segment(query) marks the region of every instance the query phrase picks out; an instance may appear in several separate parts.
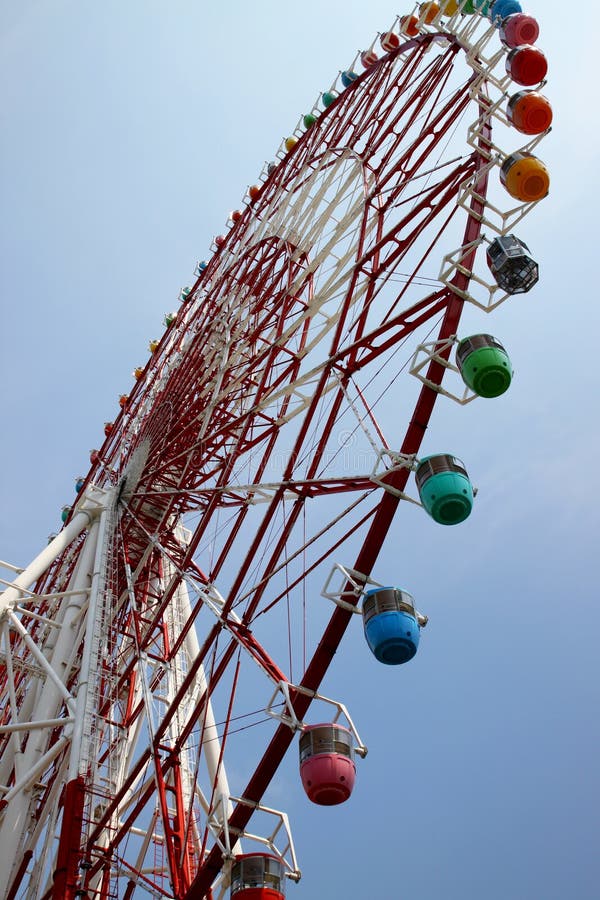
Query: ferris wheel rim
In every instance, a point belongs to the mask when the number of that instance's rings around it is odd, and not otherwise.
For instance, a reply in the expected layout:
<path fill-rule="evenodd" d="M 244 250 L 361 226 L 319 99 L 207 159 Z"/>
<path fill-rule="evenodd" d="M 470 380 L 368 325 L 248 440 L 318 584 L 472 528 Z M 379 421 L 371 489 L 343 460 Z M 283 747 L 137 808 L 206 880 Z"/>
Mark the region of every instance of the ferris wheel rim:
<path fill-rule="evenodd" d="M 339 642 L 340 639 L 341 641 L 341 635 L 342 637 L 341 632 L 338 639 L 338 644 Z M 141 757 L 139 762 L 141 763 L 143 758 L 145 757 Z M 338 617 L 339 619 L 339 616 Z M 233 819 L 232 820 L 233 822 Z"/>
<path fill-rule="evenodd" d="M 150 454 L 146 447 L 146 455 L 139 474 L 127 469 L 127 455 L 123 457 L 126 462 L 122 469 L 110 465 L 111 460 L 119 457 L 119 448 L 124 448 L 127 440 L 133 446 L 143 420 L 135 421 L 135 414 L 142 416 L 144 396 L 161 377 L 161 364 L 174 352 L 169 342 L 173 333 L 168 329 L 146 369 L 149 378 L 144 377 L 135 385 L 99 455 L 101 460 L 93 465 L 87 480 L 103 466 L 105 470 L 103 485 L 106 489 L 116 491 L 132 522 L 136 511 L 127 509 L 137 492 L 137 486 L 143 482 L 143 473 Z M 438 342 L 447 343 L 456 333 L 469 281 L 470 253 L 473 257 L 481 234 L 489 170 L 487 149 L 491 142 L 491 130 L 483 127 L 473 154 L 473 188 L 468 207 L 462 247 L 467 249 L 461 260 L 463 271 L 457 270 L 452 282 L 439 292 L 441 296 L 437 300 L 442 321 L 437 325 Z M 344 633 L 352 613 L 339 605 L 334 611 L 314 655 L 298 685 L 288 684 L 292 691 L 294 712 L 301 720 L 311 704 L 310 692 L 316 692 Z M 391 472 L 388 481 L 392 491 L 384 490 L 373 511 L 370 527 L 355 565 L 356 570 L 369 576 L 399 503 L 410 472 L 406 467 Z M 226 277 L 227 271 L 225 254 L 253 217 L 260 218 L 261 203 L 268 203 L 269 185 L 275 184 L 278 191 L 277 179 L 283 179 L 283 164 L 300 157 L 308 138 L 295 144 L 277 169 L 264 181 L 260 195 L 233 224 L 228 236 L 192 288 L 192 296 L 216 276 Z M 440 386 L 446 372 L 443 361 L 448 359 L 451 348 L 449 344 L 440 354 L 441 358 L 432 359 L 427 372 L 428 382 L 422 387 L 399 452 L 408 456 L 417 456 L 438 395 L 436 386 Z M 293 737 L 293 732 L 282 722 L 277 730 L 256 768 L 243 795 L 244 800 L 259 803 L 266 788 Z M 418 35 L 382 58 L 347 87 L 347 97 L 357 91 L 395 58 L 435 42 L 438 37 L 448 40 L 448 33 Z M 203 896 L 221 867 L 224 853 L 216 840 L 185 895 L 187 899 Z M 230 827 L 243 830 L 252 813 L 252 807 L 239 802 L 230 816 Z M 290 478 L 274 483 L 273 509 L 281 501 L 284 493 L 294 482 Z M 233 607 L 233 597 L 224 602 L 221 614 L 223 622 L 214 624 L 211 634 L 216 635 Z M 143 523 L 138 532 L 138 541 L 156 547 L 156 539 Z M 321 115 L 335 121 L 336 112 L 344 102 L 342 94 Z M 217 667 L 227 669 L 236 649 L 231 642 L 231 653 L 222 657 Z M 145 765 L 153 755 L 153 749 L 149 747 L 138 759 L 136 767 Z M 202 648 L 206 651 L 198 661 L 202 665 L 213 642 L 209 634 Z M 253 613 L 246 611 L 240 623 L 245 628 L 251 625 Z M 170 720 L 164 718 L 157 734 L 158 741 L 164 735 Z M 170 599 L 162 598 L 163 607 L 155 611 L 155 621 L 160 617 Z M 177 508 L 170 500 L 163 513 L 163 519 Z M 146 492 L 156 498 L 170 492 L 166 489 Z M 457 52 L 465 49 L 454 34 L 449 39 L 455 43 Z M 193 548 L 180 558 L 186 562 L 193 562 Z M 338 361 L 354 350 L 340 347 Z M 146 414 L 149 421 L 154 408 L 151 404 Z M 483 117 L 487 106 L 480 104 L 480 112 Z M 278 675 L 275 663 L 271 660 L 274 676 Z M 145 511 L 142 500 L 136 512 Z M 375 256 L 379 250 L 376 245 L 370 252 Z M 311 480 L 307 478 L 302 484 L 304 490 Z M 118 798 L 114 797 L 113 808 L 118 807 Z M 364 225 L 359 240 L 365 237 Z M 142 431 L 142 440 L 138 447 L 144 447 Z M 414 311 L 410 306 L 407 317 Z M 218 496 L 218 486 L 213 493 Z M 271 558 L 276 559 L 276 549 Z M 249 255 L 252 247 L 246 247 Z"/>

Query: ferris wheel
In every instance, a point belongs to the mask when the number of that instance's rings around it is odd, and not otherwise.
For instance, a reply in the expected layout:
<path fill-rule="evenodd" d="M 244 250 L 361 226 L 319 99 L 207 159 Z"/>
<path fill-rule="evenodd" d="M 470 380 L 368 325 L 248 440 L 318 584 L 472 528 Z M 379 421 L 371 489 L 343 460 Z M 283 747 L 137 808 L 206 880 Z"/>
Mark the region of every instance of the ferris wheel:
<path fill-rule="evenodd" d="M 460 405 L 504 393 L 513 377 L 505 346 L 482 326 L 483 316 L 538 282 L 538 267 L 520 232 L 521 219 L 549 192 L 549 176 L 536 148 L 551 126 L 552 110 L 542 91 L 548 65 L 537 42 L 538 24 L 515 0 L 425 2 L 378 35 L 302 117 L 235 211 L 164 325 L 120 406 L 63 516 L 63 527 L 28 567 L 15 570 L 1 596 L 0 795 L 0 895 L 4 898 L 124 898 L 280 900 L 286 881 L 301 878 L 287 813 L 264 805 L 265 793 L 291 743 L 298 744 L 302 784 L 311 802 L 326 806 L 346 801 L 352 794 L 358 758 L 367 755 L 350 697 L 325 697 L 320 684 L 348 627 L 364 627 L 366 648 L 384 665 L 404 665 L 415 655 L 427 616 L 418 610 L 409 586 L 378 582 L 377 559 L 400 507 L 405 518 L 426 514 L 441 526 L 459 525 L 470 514 L 475 498 L 462 447 L 421 448 L 437 398 Z M 477 332 L 460 330 L 464 310 L 481 323 Z"/>

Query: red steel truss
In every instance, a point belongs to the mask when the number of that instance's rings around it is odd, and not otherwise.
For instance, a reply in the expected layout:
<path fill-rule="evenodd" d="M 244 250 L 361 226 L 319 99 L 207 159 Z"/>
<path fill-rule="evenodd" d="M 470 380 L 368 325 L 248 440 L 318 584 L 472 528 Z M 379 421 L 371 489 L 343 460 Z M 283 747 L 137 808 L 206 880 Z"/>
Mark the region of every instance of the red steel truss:
<path fill-rule="evenodd" d="M 46 830 L 58 834 L 56 855 L 48 864 L 43 898 L 130 898 L 145 887 L 178 900 L 208 898 L 223 868 L 225 829 L 214 817 L 220 793 L 217 776 L 202 774 L 210 705 L 220 709 L 218 767 L 233 747 L 254 684 L 245 667 L 269 684 L 288 683 L 295 717 L 304 719 L 352 616 L 336 606 L 314 645 L 299 652 L 293 633 L 283 653 L 267 623 L 290 623 L 289 601 L 314 582 L 327 561 L 340 554 L 365 576 L 372 572 L 410 476 L 409 468 L 393 468 L 386 478 L 390 492 L 375 484 L 365 459 L 373 447 L 358 445 L 357 459 L 346 460 L 338 434 L 348 423 L 408 456 L 418 454 L 438 393 L 430 385 L 401 401 L 404 426 L 378 399 L 404 369 L 420 333 L 446 339 L 456 335 L 475 250 L 470 250 L 449 286 L 434 282 L 441 257 L 455 246 L 471 247 L 480 236 L 491 126 L 485 125 L 478 146 L 453 158 L 445 152 L 448 139 L 471 108 L 471 119 L 485 113 L 484 101 L 472 101 L 476 76 L 462 61 L 460 41 L 431 33 L 409 40 L 354 81 L 275 168 L 197 281 L 149 362 L 87 476 L 82 496 L 93 487 L 113 496 L 105 555 L 101 656 L 95 676 L 95 708 L 87 737 L 98 753 L 78 775 L 67 780 L 68 746 L 57 753 L 40 776 L 33 810 L 38 827 L 23 828 L 22 854 L 11 874 L 10 897 L 25 897 L 27 869 Z M 286 722 L 274 723 L 272 733 L 248 764 L 241 802 L 230 802 L 227 832 L 242 835 L 295 735 Z M 80 536 L 58 558 L 33 589 L 39 600 L 20 613 L 30 635 L 43 646 L 61 594 L 72 586 L 86 538 Z M 12 630 L 15 697 L 2 685 L 0 722 L 25 704 L 34 669 L 29 644 Z M 76 695 L 81 674 L 76 646 L 64 683 Z M 435 360 L 426 374 L 430 384 L 441 384 L 445 368 Z M 457 200 L 469 179 L 474 187 L 466 212 Z M 1 733 L 0 748 L 6 760 L 13 737 Z M 49 746 L 59 741 L 64 729 L 58 723 L 49 734 Z M 16 771 L 4 771 L 5 784 L 16 782 Z"/>

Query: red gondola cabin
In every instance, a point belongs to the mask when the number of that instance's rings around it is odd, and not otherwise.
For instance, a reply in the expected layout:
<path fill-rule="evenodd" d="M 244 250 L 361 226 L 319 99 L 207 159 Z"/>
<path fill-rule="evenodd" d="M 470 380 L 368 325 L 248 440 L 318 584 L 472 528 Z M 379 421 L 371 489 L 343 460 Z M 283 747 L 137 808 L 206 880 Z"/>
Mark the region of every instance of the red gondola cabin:
<path fill-rule="evenodd" d="M 231 900 L 284 900 L 284 878 L 283 865 L 280 859 L 272 855 L 255 853 L 257 854 L 246 854 L 236 857 L 232 867 L 231 890 L 230 894 Z"/>

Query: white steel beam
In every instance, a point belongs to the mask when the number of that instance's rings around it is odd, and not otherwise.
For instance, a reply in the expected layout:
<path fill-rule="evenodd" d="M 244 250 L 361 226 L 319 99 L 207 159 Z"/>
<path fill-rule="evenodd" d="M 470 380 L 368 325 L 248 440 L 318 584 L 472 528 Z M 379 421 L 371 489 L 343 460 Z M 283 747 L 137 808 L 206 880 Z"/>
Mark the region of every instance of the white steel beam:
<path fill-rule="evenodd" d="M 31 684 L 19 713 L 18 723 L 51 721 L 59 718 L 63 704 L 73 713 L 76 704 L 67 686 L 73 663 L 73 644 L 76 638 L 81 611 L 87 600 L 99 529 L 98 515 L 105 503 L 106 494 L 99 493 L 83 499 L 82 508 L 65 528 L 23 572 L 0 597 L 0 618 L 4 618 L 9 628 L 19 633 L 29 652 L 43 674 Z M 49 746 L 53 728 L 33 727 L 23 744 L 13 786 L 3 798 L 4 804 L 0 826 L 0 872 L 6 875 L 6 890 L 10 884 L 19 858 L 19 850 L 27 841 L 28 830 L 35 824 L 32 814 L 33 793 L 31 789 L 53 762 L 69 745 L 73 728 L 72 718 L 65 718 L 63 732 L 53 746 Z M 69 585 L 69 596 L 63 598 L 58 618 L 61 623 L 60 629 L 53 629 L 45 645 L 38 647 L 14 611 L 23 599 L 22 593 L 40 578 L 51 564 L 86 528 L 90 528 Z M 6 782 L 15 763 L 12 753 L 7 751 L 0 761 L 1 781 Z"/>
<path fill-rule="evenodd" d="M 99 511 L 99 506 L 94 504 L 75 513 L 71 521 L 18 576 L 5 591 L 0 594 L 0 618 L 4 616 L 9 608 L 18 604 L 23 598 L 22 591 L 27 592 L 30 586 L 36 582 L 47 570 L 52 563 L 72 542 L 82 531 L 89 527 Z"/>

